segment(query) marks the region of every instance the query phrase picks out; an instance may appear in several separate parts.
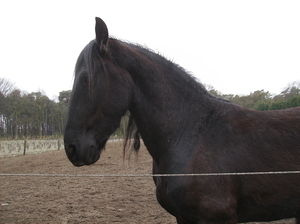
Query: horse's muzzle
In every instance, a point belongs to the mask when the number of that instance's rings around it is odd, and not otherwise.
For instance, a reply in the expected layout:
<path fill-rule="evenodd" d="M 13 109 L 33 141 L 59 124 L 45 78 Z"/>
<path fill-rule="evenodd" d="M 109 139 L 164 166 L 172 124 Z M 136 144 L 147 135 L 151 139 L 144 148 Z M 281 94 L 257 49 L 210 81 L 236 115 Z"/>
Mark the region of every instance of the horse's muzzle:
<path fill-rule="evenodd" d="M 72 162 L 74 166 L 77 166 L 90 165 L 96 162 L 100 157 L 100 152 L 94 145 L 90 145 L 83 148 L 79 148 L 76 144 L 65 144 L 65 149 L 68 159 Z"/>
<path fill-rule="evenodd" d="M 89 165 L 95 163 L 100 157 L 100 150 L 95 140 L 88 138 L 78 138 L 70 137 L 70 135 L 65 135 L 64 142 L 66 154 L 68 158 L 73 164 L 74 166 L 78 166 Z"/>

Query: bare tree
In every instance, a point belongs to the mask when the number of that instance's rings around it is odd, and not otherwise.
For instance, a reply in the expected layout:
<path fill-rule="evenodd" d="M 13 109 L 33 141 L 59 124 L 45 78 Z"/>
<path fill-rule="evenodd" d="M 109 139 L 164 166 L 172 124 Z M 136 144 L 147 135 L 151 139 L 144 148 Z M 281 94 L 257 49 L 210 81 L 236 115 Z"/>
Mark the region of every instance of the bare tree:
<path fill-rule="evenodd" d="M 16 87 L 15 86 L 14 84 L 10 82 L 11 81 L 4 78 L 0 78 L 0 95 L 4 96 L 5 97 L 10 93 L 14 91 Z"/>

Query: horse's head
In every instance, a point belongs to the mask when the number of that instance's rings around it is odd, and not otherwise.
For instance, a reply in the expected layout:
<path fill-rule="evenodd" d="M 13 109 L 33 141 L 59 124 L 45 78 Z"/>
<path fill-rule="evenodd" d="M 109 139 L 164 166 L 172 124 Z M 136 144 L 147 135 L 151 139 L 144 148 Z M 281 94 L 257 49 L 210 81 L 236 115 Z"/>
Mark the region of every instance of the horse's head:
<path fill-rule="evenodd" d="M 109 44 L 108 31 L 104 22 L 100 19 L 96 17 L 96 39 L 90 42 L 83 50 L 78 58 L 75 70 L 75 77 L 66 127 L 64 138 L 66 154 L 71 162 L 76 166 L 88 165 L 97 161 L 100 157 L 101 150 L 103 149 L 109 137 L 119 126 L 121 117 L 125 114 L 129 106 L 131 95 L 131 80 L 127 72 L 116 65 L 111 59 L 111 55 L 109 51 Z"/>

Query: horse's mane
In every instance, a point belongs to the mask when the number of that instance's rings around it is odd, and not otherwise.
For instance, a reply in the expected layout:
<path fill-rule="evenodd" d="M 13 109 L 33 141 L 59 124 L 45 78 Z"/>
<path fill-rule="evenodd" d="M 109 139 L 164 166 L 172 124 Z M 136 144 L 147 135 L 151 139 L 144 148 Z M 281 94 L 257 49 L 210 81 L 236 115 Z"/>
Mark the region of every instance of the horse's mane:
<path fill-rule="evenodd" d="M 135 151 L 139 151 L 140 147 L 140 134 L 137 127 L 135 123 L 132 115 L 130 113 L 129 118 L 127 125 L 126 132 L 124 140 L 124 145 L 123 150 L 124 154 L 125 152 L 128 148 L 130 148 L 131 139 L 133 138 L 133 144 L 131 148 Z"/>

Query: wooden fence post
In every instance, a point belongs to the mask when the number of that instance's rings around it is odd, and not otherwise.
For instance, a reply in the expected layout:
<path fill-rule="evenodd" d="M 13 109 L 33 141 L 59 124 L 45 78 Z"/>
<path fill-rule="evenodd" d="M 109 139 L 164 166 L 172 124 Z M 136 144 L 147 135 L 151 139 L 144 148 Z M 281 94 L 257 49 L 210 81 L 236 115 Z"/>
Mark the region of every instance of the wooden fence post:
<path fill-rule="evenodd" d="M 60 144 L 60 140 L 59 138 L 57 143 L 58 147 L 58 152 L 60 150 L 61 142 Z"/>
<path fill-rule="evenodd" d="M 26 153 L 26 149 L 27 143 L 26 138 L 24 142 L 24 146 L 23 155 L 27 154 Z"/>

